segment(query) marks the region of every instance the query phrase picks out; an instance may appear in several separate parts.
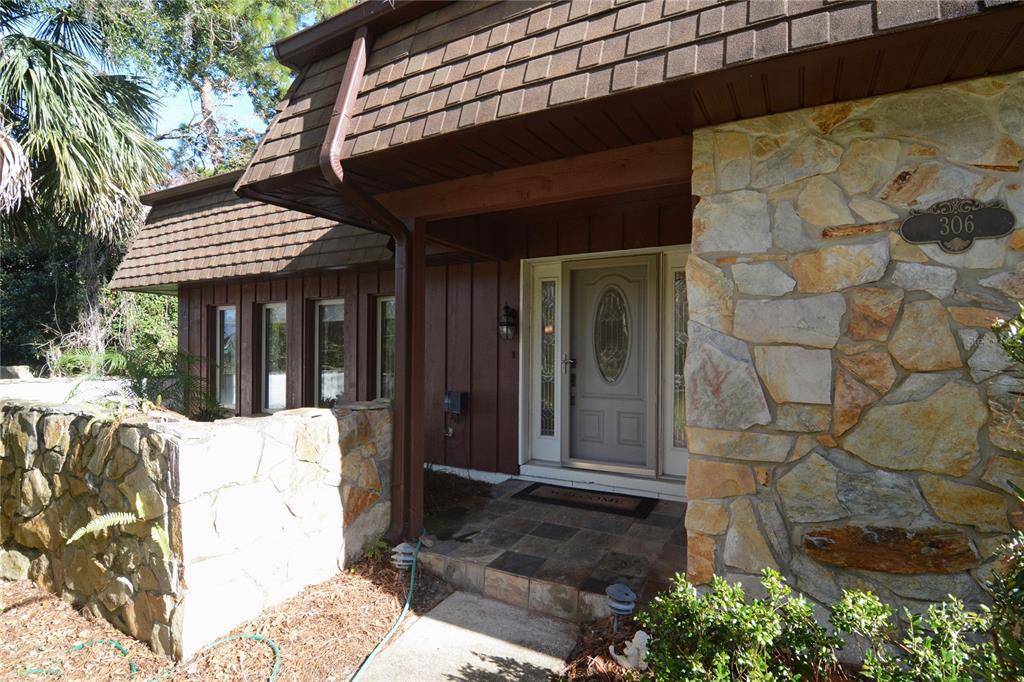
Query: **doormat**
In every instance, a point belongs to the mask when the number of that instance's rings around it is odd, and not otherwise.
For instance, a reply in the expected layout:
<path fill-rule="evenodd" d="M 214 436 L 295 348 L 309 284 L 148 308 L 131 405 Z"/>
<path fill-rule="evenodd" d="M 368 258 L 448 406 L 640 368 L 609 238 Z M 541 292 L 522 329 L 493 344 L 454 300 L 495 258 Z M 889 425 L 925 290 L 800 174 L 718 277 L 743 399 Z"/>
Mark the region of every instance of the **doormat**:
<path fill-rule="evenodd" d="M 522 499 L 549 504 L 609 513 L 636 518 L 647 518 L 658 500 L 634 496 L 536 483 L 513 495 L 513 498 Z"/>

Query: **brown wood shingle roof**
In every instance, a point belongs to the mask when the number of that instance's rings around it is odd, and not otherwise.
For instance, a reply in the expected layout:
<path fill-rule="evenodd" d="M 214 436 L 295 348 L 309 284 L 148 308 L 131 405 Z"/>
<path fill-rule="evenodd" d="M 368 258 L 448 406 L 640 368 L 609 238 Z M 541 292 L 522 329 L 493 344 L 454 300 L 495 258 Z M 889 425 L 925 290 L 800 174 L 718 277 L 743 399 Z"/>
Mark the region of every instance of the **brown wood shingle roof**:
<path fill-rule="evenodd" d="M 190 185 L 156 193 L 143 198 L 154 207 L 111 281 L 111 288 L 168 291 L 181 283 L 259 275 L 264 276 L 309 270 L 391 262 L 392 255 L 387 236 L 236 196 L 231 188 L 240 175 L 236 172 Z"/>
<path fill-rule="evenodd" d="M 344 141 L 343 157 L 357 157 L 490 122 L 715 71 L 825 45 L 853 41 L 908 27 L 974 15 L 1007 0 L 958 1 L 904 0 L 877 3 L 864 0 L 751 0 L 747 1 L 683 0 L 597 0 L 493 2 L 467 1 L 453 3 L 375 36 L 348 136 Z M 314 170 L 345 65 L 348 44 L 338 44 L 338 53 L 312 62 L 302 69 L 238 186 L 253 185 L 286 175 Z"/>

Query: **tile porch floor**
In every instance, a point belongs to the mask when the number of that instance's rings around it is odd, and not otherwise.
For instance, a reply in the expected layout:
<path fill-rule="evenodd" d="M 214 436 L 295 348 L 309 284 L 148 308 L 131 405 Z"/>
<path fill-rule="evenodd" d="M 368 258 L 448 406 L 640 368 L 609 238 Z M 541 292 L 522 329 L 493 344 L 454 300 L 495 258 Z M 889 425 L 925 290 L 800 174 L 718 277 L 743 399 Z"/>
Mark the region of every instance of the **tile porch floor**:
<path fill-rule="evenodd" d="M 636 592 L 641 604 L 666 587 L 673 573 L 685 571 L 686 537 L 683 522 L 685 506 L 682 502 L 660 501 L 646 519 L 642 519 L 512 498 L 515 493 L 532 484 L 525 481 L 509 480 L 491 487 L 484 495 L 467 500 L 425 519 L 427 531 L 439 539 L 432 547 L 421 549 L 421 563 L 460 589 L 481 593 L 504 602 L 565 619 L 584 622 L 606 616 L 605 589 L 610 583 L 623 582 Z"/>

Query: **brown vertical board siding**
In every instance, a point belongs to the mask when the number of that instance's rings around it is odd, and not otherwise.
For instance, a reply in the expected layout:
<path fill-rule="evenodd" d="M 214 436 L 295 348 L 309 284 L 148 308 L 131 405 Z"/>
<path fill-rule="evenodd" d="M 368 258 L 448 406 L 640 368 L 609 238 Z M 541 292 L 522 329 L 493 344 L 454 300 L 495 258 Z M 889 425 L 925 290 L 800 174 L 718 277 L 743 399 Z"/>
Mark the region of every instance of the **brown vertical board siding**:
<path fill-rule="evenodd" d="M 376 369 L 375 343 L 376 341 L 374 308 L 379 290 L 379 278 L 377 272 L 360 272 L 358 276 L 358 327 L 360 331 L 357 340 L 357 400 L 368 400 L 376 397 L 375 375 Z"/>
<path fill-rule="evenodd" d="M 595 252 L 619 250 L 623 248 L 623 219 L 621 211 L 614 209 L 608 209 L 606 213 L 599 213 L 592 216 L 590 222 L 590 240 L 589 249 Z"/>
<path fill-rule="evenodd" d="M 691 240 L 692 229 L 691 224 L 691 213 L 688 200 L 684 198 L 683 200 L 666 204 L 660 207 L 659 212 L 660 236 L 660 244 L 666 246 L 688 244 Z"/>
<path fill-rule="evenodd" d="M 304 277 L 302 285 L 302 298 L 301 309 L 303 313 L 302 336 L 302 360 L 300 376 L 301 384 L 302 406 L 316 406 L 314 385 L 317 380 L 316 374 L 315 351 L 316 332 L 315 309 L 316 301 L 321 298 L 321 276 L 317 274 Z"/>
<path fill-rule="evenodd" d="M 448 272 L 447 307 L 447 390 L 460 391 L 470 391 L 473 359 L 472 354 L 472 264 L 450 265 Z M 471 408 L 468 414 L 447 417 L 455 433 L 447 440 L 445 463 L 450 466 L 466 467 L 470 465 L 471 428 L 473 412 Z"/>
<path fill-rule="evenodd" d="M 253 413 L 258 414 L 263 412 L 264 390 L 264 384 L 263 371 L 264 367 L 263 348 L 264 323 L 263 318 L 264 310 L 263 305 L 272 301 L 272 283 L 268 280 L 258 280 L 256 288 L 256 302 L 253 329 L 254 329 L 253 344 L 254 355 L 253 360 L 254 373 L 253 390 Z"/>
<path fill-rule="evenodd" d="M 188 319 L 188 288 L 180 285 L 176 294 L 177 302 L 177 346 L 179 353 L 188 353 L 188 332 L 189 328 Z"/>
<path fill-rule="evenodd" d="M 510 341 L 499 340 L 497 350 L 498 355 L 497 452 L 497 470 L 505 473 L 518 474 L 518 436 L 519 394 L 518 390 L 519 368 L 518 350 L 520 341 L 518 330 L 516 338 Z M 498 310 L 507 303 L 522 315 L 520 304 L 520 262 L 516 260 L 505 260 L 500 263 Z"/>
<path fill-rule="evenodd" d="M 473 229 L 503 231 L 510 257 L 499 262 L 432 266 L 426 276 L 425 454 L 428 461 L 488 471 L 518 473 L 519 433 L 519 340 L 501 341 L 497 334 L 497 318 L 506 302 L 519 311 L 521 258 L 683 244 L 690 241 L 691 198 L 684 192 L 679 196 L 637 201 L 584 211 L 532 214 L 521 222 L 477 218 Z M 313 301 L 318 298 L 343 298 L 346 308 L 346 401 L 375 398 L 376 370 L 376 298 L 394 292 L 394 271 L 367 272 L 324 272 L 306 276 L 184 286 L 179 289 L 179 341 L 185 351 L 208 360 L 213 352 L 212 309 L 214 305 L 237 305 L 239 317 L 239 409 L 242 414 L 260 414 L 262 406 L 262 304 L 273 301 L 288 302 L 289 346 L 289 406 L 311 404 L 315 369 Z M 446 389 L 470 392 L 470 410 L 461 417 L 444 418 L 442 401 Z M 454 427 L 454 438 L 446 438 L 443 432 L 448 424 Z"/>
<path fill-rule="evenodd" d="M 557 221 L 557 254 L 565 255 L 585 253 L 590 251 L 589 242 L 589 229 L 587 217 L 585 216 L 563 214 Z"/>
<path fill-rule="evenodd" d="M 445 418 L 442 401 L 446 385 L 447 350 L 446 345 L 447 324 L 447 268 L 443 266 L 428 268 L 426 275 L 425 348 L 426 359 L 425 374 L 426 389 L 424 426 L 425 436 L 425 457 L 427 461 L 440 464 L 445 463 Z"/>
<path fill-rule="evenodd" d="M 251 279 L 241 285 L 238 312 L 239 352 L 239 373 L 240 377 L 239 406 L 242 416 L 248 416 L 258 411 L 253 402 L 254 391 L 253 383 L 258 375 L 256 364 L 257 347 L 254 343 L 256 314 L 255 303 L 255 293 L 256 285 Z"/>
<path fill-rule="evenodd" d="M 287 322 L 286 395 L 286 406 L 291 409 L 303 406 L 303 374 L 305 350 L 304 344 L 305 310 L 305 303 L 303 299 L 303 279 L 297 277 L 287 279 L 287 308 L 286 318 Z"/>
<path fill-rule="evenodd" d="M 527 255 L 531 258 L 558 254 L 558 233 L 554 223 L 549 216 L 532 221 L 528 226 L 528 240 Z"/>
<path fill-rule="evenodd" d="M 470 468 L 488 471 L 497 471 L 498 343 L 497 322 L 500 310 L 498 284 L 498 263 L 492 261 L 476 262 L 472 267 L 472 366 L 470 396 L 470 416 L 472 420 L 470 460 Z"/>
<path fill-rule="evenodd" d="M 214 286 L 214 297 L 213 304 L 218 306 L 223 305 L 228 305 L 229 303 L 227 286 L 223 284 Z"/>
<path fill-rule="evenodd" d="M 204 286 L 201 293 L 200 314 L 200 336 L 199 355 L 206 360 L 202 367 L 202 375 L 207 383 L 207 390 L 212 391 L 213 385 L 212 381 L 214 374 L 215 357 L 212 352 L 213 348 L 213 334 L 211 327 L 212 316 L 211 311 L 214 298 L 214 288 L 210 286 Z"/>
<path fill-rule="evenodd" d="M 287 298 L 287 280 L 283 279 L 274 279 L 270 281 L 270 296 L 267 300 L 267 302 L 274 302 L 285 301 Z"/>
<path fill-rule="evenodd" d="M 360 320 L 358 298 L 358 276 L 354 273 L 344 273 L 339 276 L 338 294 L 345 302 L 345 386 L 344 397 L 346 401 L 351 402 L 358 400 L 358 376 L 361 372 L 361 366 L 359 362 L 358 349 L 360 341 L 365 335 L 366 329 L 360 326 Z"/>
<path fill-rule="evenodd" d="M 644 210 L 640 207 L 634 205 L 626 208 L 622 211 L 620 219 L 623 224 L 623 249 L 643 248 L 660 245 L 660 216 L 656 210 Z"/>
<path fill-rule="evenodd" d="M 338 298 L 339 287 L 338 286 L 338 273 L 327 273 L 321 277 L 320 288 L 320 296 L 325 299 L 331 299 Z"/>

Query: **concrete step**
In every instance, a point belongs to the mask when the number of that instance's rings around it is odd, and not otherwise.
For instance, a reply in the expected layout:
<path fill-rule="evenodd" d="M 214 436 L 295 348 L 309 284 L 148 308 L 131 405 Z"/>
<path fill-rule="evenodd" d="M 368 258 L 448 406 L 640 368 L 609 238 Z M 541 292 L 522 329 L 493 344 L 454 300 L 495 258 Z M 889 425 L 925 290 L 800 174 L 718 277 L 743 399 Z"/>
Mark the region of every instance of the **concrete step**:
<path fill-rule="evenodd" d="M 605 594 L 587 591 L 574 586 L 524 576 L 492 567 L 471 557 L 457 557 L 442 555 L 423 548 L 418 556 L 422 566 L 458 589 L 482 595 L 507 604 L 540 614 L 578 623 L 592 622 L 610 615 Z M 491 557 L 481 557 L 489 562 Z"/>

